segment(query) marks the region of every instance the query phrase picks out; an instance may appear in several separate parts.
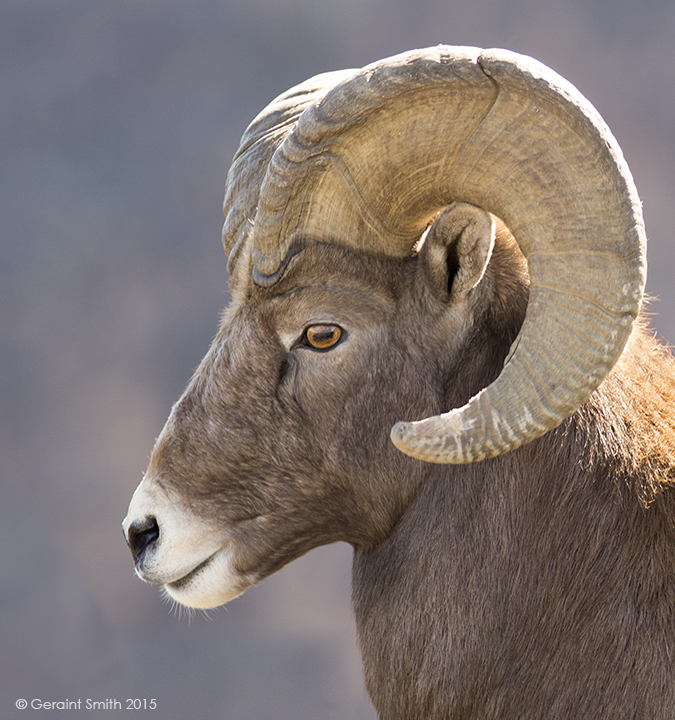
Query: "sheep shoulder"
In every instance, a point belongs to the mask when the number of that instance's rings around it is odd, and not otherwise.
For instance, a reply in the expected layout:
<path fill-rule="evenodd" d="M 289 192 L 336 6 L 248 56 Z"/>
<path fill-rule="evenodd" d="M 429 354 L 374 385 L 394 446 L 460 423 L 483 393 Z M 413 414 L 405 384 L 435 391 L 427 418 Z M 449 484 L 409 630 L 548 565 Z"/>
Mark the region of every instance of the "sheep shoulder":
<path fill-rule="evenodd" d="M 669 350 L 655 339 L 643 322 L 638 324 L 619 363 L 585 405 L 556 430 L 509 454 L 467 466 L 436 466 L 388 539 L 370 552 L 356 552 L 354 563 L 354 604 L 366 682 L 381 718 L 509 717 L 536 718 L 620 717 L 627 707 L 635 708 L 635 717 L 670 719 L 675 702 L 675 681 L 671 672 L 675 640 L 675 487 L 675 421 L 670 410 L 675 394 L 675 364 Z"/>

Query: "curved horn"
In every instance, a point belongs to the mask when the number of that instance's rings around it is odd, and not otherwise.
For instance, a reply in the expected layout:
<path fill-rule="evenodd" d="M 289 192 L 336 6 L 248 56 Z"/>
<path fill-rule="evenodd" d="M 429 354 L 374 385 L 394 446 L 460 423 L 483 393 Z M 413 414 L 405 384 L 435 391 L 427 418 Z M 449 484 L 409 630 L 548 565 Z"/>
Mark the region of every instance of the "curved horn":
<path fill-rule="evenodd" d="M 641 303 L 646 273 L 646 244 L 639 198 L 617 142 L 597 112 L 573 86 L 539 62 L 507 51 L 441 47 L 400 55 L 364 68 L 309 105 L 272 157 L 261 187 L 252 245 L 253 276 L 258 285 L 271 285 L 280 277 L 295 248 L 312 239 L 329 240 L 369 253 L 406 256 L 434 214 L 454 201 L 470 202 L 500 217 L 511 230 L 528 262 L 532 290 L 525 320 L 499 378 L 460 409 L 414 423 L 397 423 L 390 434 L 398 449 L 423 460 L 452 463 L 470 462 L 504 453 L 547 432 L 576 410 L 599 384 L 620 356 Z"/>
<path fill-rule="evenodd" d="M 318 75 L 290 89 L 278 97 L 256 116 L 244 133 L 228 174 L 223 209 L 225 220 L 222 233 L 223 245 L 229 258 L 228 271 L 232 273 L 237 259 L 250 234 L 257 209 L 260 187 L 274 152 L 295 125 L 299 116 L 309 105 L 323 97 L 327 91 L 356 72 L 355 70 L 342 70 Z"/>

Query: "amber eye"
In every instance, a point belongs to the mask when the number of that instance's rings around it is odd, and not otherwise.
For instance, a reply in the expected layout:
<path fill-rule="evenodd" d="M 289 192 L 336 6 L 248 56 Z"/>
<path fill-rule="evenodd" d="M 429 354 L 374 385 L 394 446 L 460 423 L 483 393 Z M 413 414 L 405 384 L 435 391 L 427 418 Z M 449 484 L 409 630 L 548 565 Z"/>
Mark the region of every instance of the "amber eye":
<path fill-rule="evenodd" d="M 336 345 L 342 336 L 342 330 L 339 326 L 333 325 L 313 325 L 306 329 L 303 340 L 305 345 L 320 350 L 326 350 Z"/>

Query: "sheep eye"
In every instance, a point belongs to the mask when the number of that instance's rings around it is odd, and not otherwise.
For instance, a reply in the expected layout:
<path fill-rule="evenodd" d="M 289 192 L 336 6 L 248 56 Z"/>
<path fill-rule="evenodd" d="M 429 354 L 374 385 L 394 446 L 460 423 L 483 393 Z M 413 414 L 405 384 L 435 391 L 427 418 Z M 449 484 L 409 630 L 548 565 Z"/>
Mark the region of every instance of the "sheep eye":
<path fill-rule="evenodd" d="M 342 336 L 342 330 L 339 326 L 333 325 L 314 325 L 306 328 L 303 339 L 303 344 L 318 350 L 326 350 L 336 345 Z"/>

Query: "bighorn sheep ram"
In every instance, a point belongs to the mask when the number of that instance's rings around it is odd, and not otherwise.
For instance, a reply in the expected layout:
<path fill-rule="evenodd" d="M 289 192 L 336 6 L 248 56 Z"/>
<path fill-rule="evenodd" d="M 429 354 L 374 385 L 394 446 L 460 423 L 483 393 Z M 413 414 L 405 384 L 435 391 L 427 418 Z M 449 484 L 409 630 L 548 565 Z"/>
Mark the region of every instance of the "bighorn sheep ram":
<path fill-rule="evenodd" d="M 217 335 L 156 442 L 147 473 L 132 499 L 124 528 L 140 576 L 188 607 L 207 608 L 223 604 L 315 546 L 342 540 L 353 545 L 353 602 L 366 686 L 380 718 L 673 718 L 675 714 L 675 419 L 675 368 L 669 355 L 636 318 L 642 301 L 646 269 L 644 228 L 637 193 L 617 142 L 590 103 L 568 82 L 534 60 L 507 51 L 441 47 L 402 54 L 360 69 L 320 75 L 278 97 L 247 128 L 227 179 L 224 232 L 232 298 Z"/>

